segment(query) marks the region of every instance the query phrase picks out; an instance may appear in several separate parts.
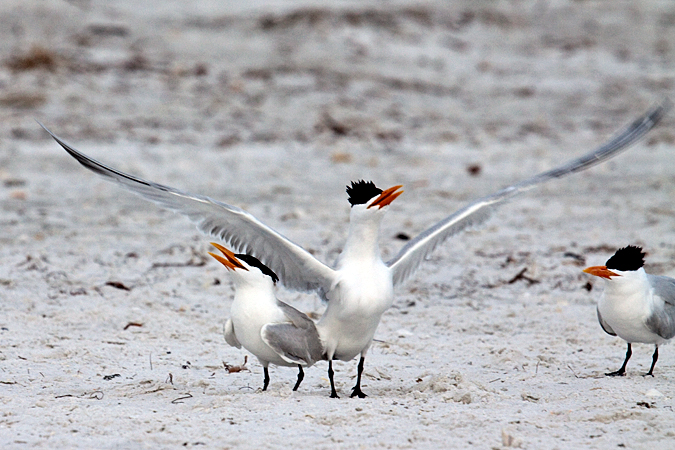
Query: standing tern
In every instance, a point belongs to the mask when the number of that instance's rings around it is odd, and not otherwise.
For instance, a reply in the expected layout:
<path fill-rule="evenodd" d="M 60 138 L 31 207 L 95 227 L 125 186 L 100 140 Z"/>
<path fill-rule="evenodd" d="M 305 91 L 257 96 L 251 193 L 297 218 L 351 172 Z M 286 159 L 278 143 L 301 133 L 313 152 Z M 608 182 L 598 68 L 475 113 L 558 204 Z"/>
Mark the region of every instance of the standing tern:
<path fill-rule="evenodd" d="M 235 287 L 235 295 L 231 307 L 231 317 L 227 321 L 225 327 L 225 340 L 230 345 L 237 348 L 243 347 L 257 357 L 264 369 L 264 380 L 263 391 L 267 390 L 270 379 L 268 369 L 270 363 L 280 366 L 297 366 L 299 371 L 293 391 L 298 389 L 304 377 L 303 366 L 310 366 L 323 357 L 323 351 L 315 324 L 307 315 L 276 298 L 273 289 L 278 279 L 277 275 L 253 256 L 242 254 L 235 254 L 217 243 L 212 243 L 224 256 L 208 252 L 232 272 L 231 278 Z"/>
<path fill-rule="evenodd" d="M 76 150 L 40 124 L 66 151 L 85 167 L 163 207 L 185 215 L 205 234 L 216 237 L 238 252 L 253 254 L 277 273 L 283 285 L 290 289 L 317 293 L 329 302 L 324 315 L 316 326 L 325 348 L 324 358 L 328 360 L 331 397 L 337 397 L 333 379 L 332 359 L 350 360 L 360 353 L 356 383 L 350 396 L 366 397 L 360 386 L 365 357 L 382 314 L 393 302 L 393 287 L 401 284 L 413 275 L 421 264 L 437 247 L 451 236 L 487 220 L 493 210 L 509 199 L 547 181 L 586 169 L 614 156 L 642 137 L 659 122 L 671 106 L 667 100 L 636 120 L 616 136 L 595 150 L 572 161 L 476 200 L 432 226 L 407 243 L 395 257 L 386 263 L 382 261 L 378 245 L 379 225 L 388 205 L 395 197 L 398 187 L 382 191 L 368 183 L 354 183 L 350 190 L 352 205 L 348 238 L 335 266 L 331 267 L 317 260 L 308 251 L 238 207 L 135 177 L 102 164 Z"/>
<path fill-rule="evenodd" d="M 619 370 L 605 374 L 609 376 L 625 376 L 626 366 L 632 354 L 631 343 L 650 343 L 655 345 L 651 367 L 644 376 L 652 375 L 658 358 L 658 347 L 675 336 L 675 278 L 647 274 L 643 267 L 645 254 L 640 247 L 630 245 L 620 249 L 602 266 L 594 266 L 584 269 L 585 272 L 605 279 L 605 290 L 598 302 L 597 309 L 598 321 L 605 332 L 613 336 L 617 336 L 627 342 L 627 350 L 624 362 Z"/>

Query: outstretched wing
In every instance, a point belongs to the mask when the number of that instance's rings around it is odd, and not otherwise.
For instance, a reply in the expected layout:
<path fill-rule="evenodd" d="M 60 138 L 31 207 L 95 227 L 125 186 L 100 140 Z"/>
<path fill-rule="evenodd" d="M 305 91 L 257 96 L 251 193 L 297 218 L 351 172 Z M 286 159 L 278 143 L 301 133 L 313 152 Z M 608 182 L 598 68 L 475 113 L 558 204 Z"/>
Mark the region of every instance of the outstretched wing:
<path fill-rule="evenodd" d="M 615 137 L 597 149 L 583 156 L 551 170 L 542 173 L 477 200 L 442 220 L 413 239 L 391 260 L 386 263 L 392 270 L 394 285 L 401 284 L 414 273 L 422 262 L 442 243 L 450 237 L 466 229 L 484 222 L 496 208 L 509 199 L 538 185 L 553 179 L 560 178 L 596 165 L 617 154 L 642 137 L 658 123 L 671 107 L 671 102 L 667 100 L 635 121 Z"/>
<path fill-rule="evenodd" d="M 76 150 L 38 122 L 67 152 L 86 168 L 165 208 L 185 215 L 194 223 L 201 232 L 221 240 L 237 253 L 251 253 L 272 269 L 287 288 L 307 292 L 330 288 L 334 271 L 316 259 L 311 254 L 276 231 L 261 222 L 243 209 L 199 195 L 195 195 L 129 175 L 100 163 Z"/>

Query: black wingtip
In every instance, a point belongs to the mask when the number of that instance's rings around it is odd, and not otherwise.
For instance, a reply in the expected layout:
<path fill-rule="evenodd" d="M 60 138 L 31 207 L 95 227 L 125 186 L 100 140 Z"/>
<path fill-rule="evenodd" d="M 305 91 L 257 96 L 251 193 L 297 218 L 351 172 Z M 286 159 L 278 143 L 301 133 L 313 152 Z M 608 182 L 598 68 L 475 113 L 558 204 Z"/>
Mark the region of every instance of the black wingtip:
<path fill-rule="evenodd" d="M 664 97 L 664 98 L 662 101 L 660 106 L 667 112 L 668 111 L 673 108 L 673 101 L 668 97 Z"/>
<path fill-rule="evenodd" d="M 153 187 L 160 190 L 171 190 L 168 187 L 157 184 L 152 184 L 149 182 L 117 170 L 89 157 L 75 149 L 51 131 L 43 124 L 36 120 L 43 128 L 61 147 L 84 167 L 96 173 L 109 179 L 113 179 L 119 182 L 125 182 L 129 181 L 143 185 Z"/>
<path fill-rule="evenodd" d="M 37 119 L 34 119 L 47 133 L 61 145 L 62 145 L 59 138 L 49 129 L 43 123 Z"/>
<path fill-rule="evenodd" d="M 645 119 L 651 120 L 654 124 L 658 123 L 661 119 L 667 115 L 669 111 L 673 108 L 673 102 L 668 97 L 664 97 L 664 98 L 658 105 L 654 107 L 650 114 Z"/>
<path fill-rule="evenodd" d="M 74 156 L 73 153 L 74 149 L 73 149 L 60 138 L 56 135 L 48 128 L 42 123 L 39 120 L 35 119 L 38 124 L 60 145 L 69 153 Z M 75 151 L 75 153 L 79 153 L 77 152 Z"/>
<path fill-rule="evenodd" d="M 50 136 L 58 141 L 59 141 L 58 137 L 40 121 L 38 119 L 34 119 Z"/>

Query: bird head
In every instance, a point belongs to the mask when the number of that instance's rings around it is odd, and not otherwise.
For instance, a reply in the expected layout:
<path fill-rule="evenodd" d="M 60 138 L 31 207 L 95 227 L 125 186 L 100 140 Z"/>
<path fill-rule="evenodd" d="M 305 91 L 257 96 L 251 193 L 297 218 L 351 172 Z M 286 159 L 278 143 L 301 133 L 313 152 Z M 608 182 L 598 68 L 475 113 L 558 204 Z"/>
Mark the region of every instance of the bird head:
<path fill-rule="evenodd" d="M 216 243 L 210 243 L 219 250 L 224 255 L 222 256 L 209 252 L 209 254 L 221 263 L 228 269 L 234 272 L 238 278 L 247 280 L 262 279 L 266 281 L 271 280 L 275 285 L 279 278 L 272 270 L 256 258 L 250 255 L 244 254 L 235 254 L 226 248 Z"/>
<path fill-rule="evenodd" d="M 643 252 L 641 247 L 629 245 L 616 251 L 614 255 L 608 259 L 604 266 L 594 266 L 584 269 L 583 272 L 610 280 L 614 277 L 628 276 L 640 270 L 644 265 L 644 258 L 646 254 Z"/>
<path fill-rule="evenodd" d="M 360 180 L 356 182 L 351 181 L 351 186 L 347 186 L 346 192 L 349 196 L 348 200 L 352 206 L 352 210 L 373 212 L 382 211 L 386 211 L 386 207 L 394 201 L 399 196 L 405 191 L 400 190 L 403 185 L 397 185 L 383 191 L 382 189 L 376 187 L 372 181 Z"/>

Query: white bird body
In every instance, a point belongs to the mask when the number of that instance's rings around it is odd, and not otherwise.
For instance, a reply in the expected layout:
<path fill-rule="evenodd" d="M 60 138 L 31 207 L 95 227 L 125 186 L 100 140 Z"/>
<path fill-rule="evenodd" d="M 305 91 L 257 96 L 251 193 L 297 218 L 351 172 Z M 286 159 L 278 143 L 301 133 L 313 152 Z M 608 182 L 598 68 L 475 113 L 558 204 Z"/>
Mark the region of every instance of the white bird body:
<path fill-rule="evenodd" d="M 369 348 L 382 315 L 393 304 L 393 281 L 390 268 L 381 260 L 379 245 L 379 227 L 386 208 L 369 208 L 364 204 L 353 205 L 350 214 L 350 227 L 346 244 L 337 261 L 331 288 L 325 295 L 328 302 L 327 309 L 317 324 L 317 328 L 328 360 L 334 359 L 349 361 L 361 353 L 363 357 Z"/>
<path fill-rule="evenodd" d="M 664 338 L 650 330 L 647 324 L 648 320 L 653 314 L 655 308 L 663 308 L 663 300 L 654 294 L 654 289 L 650 284 L 646 273 L 642 267 L 634 272 L 613 270 L 621 276 L 605 282 L 605 290 L 598 303 L 597 307 L 599 315 L 617 336 L 630 343 L 650 343 L 658 345 L 664 342 Z"/>
<path fill-rule="evenodd" d="M 605 374 L 609 376 L 625 376 L 626 365 L 632 354 L 631 343 L 645 343 L 654 344 L 655 348 L 650 369 L 646 375 L 653 375 L 653 370 L 658 359 L 658 347 L 675 336 L 675 278 L 647 274 L 643 267 L 645 254 L 640 247 L 628 246 L 618 250 L 607 262 L 605 266 L 594 266 L 584 269 L 584 272 L 603 278 L 605 282 L 605 290 L 597 303 L 597 315 L 599 323 L 605 332 L 611 335 L 620 337 L 627 342 L 627 351 L 623 365 L 619 370 Z"/>
<path fill-rule="evenodd" d="M 283 358 L 267 344 L 263 340 L 261 332 L 264 326 L 268 324 L 291 323 L 283 311 L 277 306 L 278 301 L 273 290 L 273 285 L 262 280 L 255 280 L 251 282 L 240 277 L 237 271 L 231 277 L 235 286 L 235 294 L 230 311 L 231 326 L 226 323 L 226 330 L 232 330 L 233 336 L 244 348 L 257 357 L 261 364 L 265 367 L 269 363 L 280 366 L 297 366 L 297 362 L 291 362 Z"/>
<path fill-rule="evenodd" d="M 276 273 L 286 288 L 307 292 L 315 292 L 328 301 L 327 311 L 316 326 L 325 350 L 324 356 L 329 362 L 328 376 L 331 382 L 331 397 L 337 397 L 333 381 L 332 359 L 348 360 L 361 353 L 356 384 L 351 396 L 366 397 L 359 388 L 364 359 L 382 315 L 393 303 L 393 288 L 409 279 L 429 255 L 447 239 L 486 220 L 494 209 L 513 197 L 545 182 L 583 170 L 614 156 L 642 137 L 657 124 L 670 108 L 670 102 L 666 101 L 635 121 L 620 133 L 597 149 L 576 159 L 476 200 L 432 226 L 408 242 L 392 260 L 382 262 L 378 244 L 379 226 L 387 205 L 402 192 L 395 192 L 399 185 L 382 192 L 371 183 L 352 183 L 351 190 L 358 191 L 358 201 L 351 199 L 350 230 L 345 246 L 333 268 L 319 261 L 306 250 L 242 209 L 201 195 L 196 195 L 129 175 L 100 163 L 74 149 L 43 126 L 48 133 L 72 156 L 85 167 L 165 208 L 184 214 L 204 233 L 220 239 L 237 252 L 253 254 Z"/>
<path fill-rule="evenodd" d="M 365 354 L 370 345 L 382 315 L 393 304 L 393 285 L 391 275 L 382 261 L 377 264 L 356 264 L 343 271 L 339 271 L 340 278 L 335 289 L 327 294 L 329 301 L 327 309 L 317 324 L 317 328 L 321 337 L 328 358 L 349 361 L 360 353 Z M 366 273 L 366 282 L 362 281 Z M 332 296 L 336 299 L 333 303 Z"/>
<path fill-rule="evenodd" d="M 247 255 L 237 255 L 217 243 L 212 243 L 224 256 L 209 253 L 228 269 L 235 288 L 235 294 L 230 311 L 230 318 L 226 321 L 224 336 L 227 343 L 237 348 L 243 347 L 257 357 L 264 369 L 264 391 L 269 383 L 269 363 L 280 366 L 295 366 L 299 369 L 297 382 L 293 390 L 297 390 L 304 376 L 302 366 L 310 366 L 323 357 L 323 348 L 314 322 L 303 313 L 276 298 L 274 288 L 277 278 L 276 274 L 254 257 Z"/>

